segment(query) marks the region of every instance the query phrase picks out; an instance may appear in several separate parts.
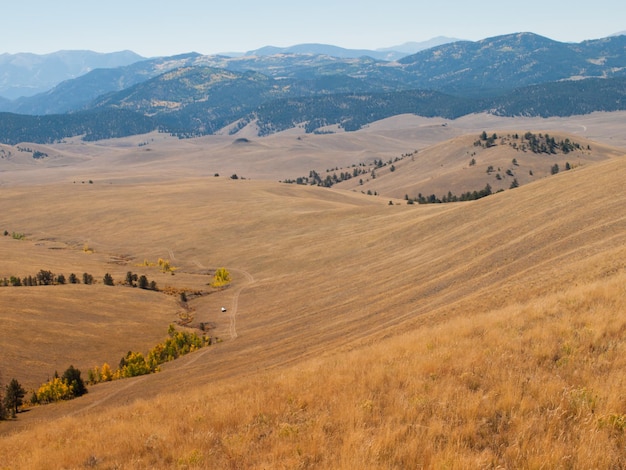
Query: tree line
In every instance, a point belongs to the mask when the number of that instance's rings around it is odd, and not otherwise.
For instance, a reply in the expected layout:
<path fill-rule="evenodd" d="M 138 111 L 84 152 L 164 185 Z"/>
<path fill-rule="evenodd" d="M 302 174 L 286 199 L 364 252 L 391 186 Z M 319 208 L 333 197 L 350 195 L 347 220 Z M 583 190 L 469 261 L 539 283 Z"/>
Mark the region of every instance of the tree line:
<path fill-rule="evenodd" d="M 572 141 L 568 138 L 558 140 L 548 134 L 535 134 L 529 131 L 522 135 L 516 133 L 498 137 L 496 133 L 489 135 L 484 130 L 479 137 L 474 143 L 474 146 L 485 148 L 489 148 L 498 145 L 498 139 L 502 145 L 507 143 L 516 150 L 525 152 L 529 151 L 536 154 L 550 154 L 554 155 L 559 153 L 566 154 L 578 150 L 585 150 L 581 144 Z M 591 150 L 588 144 L 586 150 Z"/>
<path fill-rule="evenodd" d="M 14 275 L 0 279 L 0 287 L 38 286 L 59 285 L 72 284 L 80 284 L 91 285 L 96 283 L 93 275 L 85 272 L 80 277 L 73 272 L 67 277 L 63 274 L 56 274 L 49 270 L 42 269 L 36 274 L 22 277 Z M 144 289 L 158 291 L 157 285 L 155 281 L 151 281 L 144 275 L 140 276 L 128 270 L 125 280 L 119 284 L 130 287 L 137 287 Z M 110 273 L 106 273 L 101 280 L 104 285 L 112 286 L 116 285 L 114 279 Z"/>
<path fill-rule="evenodd" d="M 463 193 L 459 196 L 455 195 L 450 191 L 445 195 L 440 198 L 433 194 L 425 196 L 419 193 L 417 197 L 412 199 L 407 195 L 405 195 L 405 199 L 410 204 L 416 202 L 419 204 L 423 204 L 446 203 L 467 201 L 476 200 L 488 196 L 492 194 L 492 187 L 487 183 L 484 189 L 476 191 L 470 191 Z"/>
<path fill-rule="evenodd" d="M 93 384 L 159 372 L 159 365 L 220 341 L 219 339 L 205 336 L 200 337 L 195 333 L 176 330 L 175 326 L 171 325 L 168 329 L 168 337 L 150 350 L 146 356 L 139 352 L 130 351 L 120 359 L 118 368 L 114 370 L 105 362 L 102 367 L 96 367 L 89 369 L 87 382 L 82 378 L 80 370 L 71 365 L 61 376 L 55 371 L 53 377 L 39 387 L 25 404 L 24 399 L 26 391 L 17 379 L 13 378 L 9 384 L 4 388 L 4 397 L 0 386 L 0 420 L 6 419 L 10 417 L 15 418 L 21 407 L 25 405 L 43 405 L 59 401 L 73 399 L 88 393 L 87 384 Z"/>

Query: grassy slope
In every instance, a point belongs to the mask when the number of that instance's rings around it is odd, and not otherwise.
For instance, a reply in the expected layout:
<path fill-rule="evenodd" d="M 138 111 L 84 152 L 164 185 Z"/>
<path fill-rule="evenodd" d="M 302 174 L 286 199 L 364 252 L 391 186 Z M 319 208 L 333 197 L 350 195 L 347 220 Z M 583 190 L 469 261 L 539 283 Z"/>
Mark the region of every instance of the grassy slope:
<path fill-rule="evenodd" d="M 466 192 L 479 191 L 489 184 L 494 192 L 509 189 L 514 178 L 521 186 L 550 175 L 552 166 L 558 164 L 562 172 L 568 163 L 574 167 L 590 164 L 623 154 L 623 150 L 593 142 L 575 135 L 562 133 L 551 134 L 558 142 L 568 139 L 579 144 L 583 149 L 564 154 L 548 155 L 516 150 L 509 145 L 510 141 L 520 145 L 520 140 L 511 139 L 512 131 L 496 132 L 504 139 L 498 139 L 496 147 L 485 149 L 474 145 L 480 134 L 465 135 L 444 141 L 393 164 L 395 172 L 390 170 L 392 165 L 385 159 L 386 166 L 375 170 L 376 177 L 372 178 L 370 174 L 359 176 L 338 184 L 338 188 L 376 193 L 382 196 L 395 198 L 416 197 L 420 193 L 426 196 L 433 194 L 441 198 L 450 191 L 458 196 Z M 493 169 L 492 173 L 486 173 L 490 165 Z M 507 170 L 511 171 L 512 175 L 506 174 Z M 520 136 L 523 132 L 516 131 Z M 498 173 L 501 179 L 497 179 Z"/>
<path fill-rule="evenodd" d="M 145 185 L 59 185 L 2 190 L 7 202 L 2 222 L 35 238 L 41 233 L 76 249 L 86 240 L 101 254 L 128 254 L 140 260 L 173 254 L 182 270 L 221 265 L 250 273 L 255 281 L 249 285 L 241 271 L 232 289 L 202 300 L 197 312 L 218 323 L 227 321 L 213 312 L 242 286 L 237 322 L 238 338 L 168 366 L 158 375 L 94 387 L 86 397 L 56 406 L 41 407 L 19 417 L 23 431 L 0 442 L 1 465 L 40 466 L 53 457 L 59 466 L 76 467 L 95 460 L 109 468 L 123 462 L 129 467 L 197 465 L 274 467 L 278 466 L 371 467 L 510 465 L 535 467 L 549 455 L 552 465 L 601 466 L 620 463 L 621 435 L 614 422 L 626 412 L 613 387 L 622 385 L 621 342 L 623 300 L 626 230 L 625 197 L 621 187 L 626 163 L 619 159 L 582 168 L 473 203 L 434 207 L 385 206 L 382 201 L 356 194 L 259 182 L 204 179 Z M 41 200 L 52 193 L 59 202 L 52 211 Z M 2 254 L 17 265 L 10 249 Z"/>

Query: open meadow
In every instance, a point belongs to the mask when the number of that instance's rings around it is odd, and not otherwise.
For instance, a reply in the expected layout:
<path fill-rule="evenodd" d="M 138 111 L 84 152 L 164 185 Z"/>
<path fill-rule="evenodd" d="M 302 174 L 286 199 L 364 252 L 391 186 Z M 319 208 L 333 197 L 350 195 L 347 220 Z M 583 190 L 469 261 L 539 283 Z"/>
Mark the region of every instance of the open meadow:
<path fill-rule="evenodd" d="M 626 468 L 626 191 L 624 113 L 600 114 L 548 121 L 472 116 L 452 122 L 411 117 L 392 118 L 355 133 L 310 136 L 291 132 L 265 138 L 218 136 L 181 140 L 159 134 L 87 144 L 77 140 L 41 147 L 50 157 L 37 162 L 4 145 L 13 156 L 0 159 L 0 279 L 35 275 L 40 271 L 94 275 L 95 284 L 0 287 L 1 350 L 0 379 L 3 385 L 15 377 L 30 391 L 71 365 L 84 372 L 105 362 L 114 366 L 127 351 L 146 352 L 165 337 L 170 323 L 190 332 L 202 322 L 217 342 L 160 367 L 161 372 L 93 385 L 82 398 L 27 408 L 13 420 L 0 422 L 0 468 L 561 468 Z M 500 134 L 533 131 L 579 140 L 588 151 L 577 156 L 572 169 L 550 176 L 552 161 L 525 154 L 517 157 L 525 175 L 519 187 L 473 201 L 444 204 L 407 204 L 403 197 L 408 191 L 441 194 L 482 188 L 486 164 L 504 167 L 515 155 L 509 147 L 498 154 L 478 153 L 476 173 L 468 165 L 474 142 L 483 130 Z M 398 157 L 417 150 L 414 159 L 405 158 L 361 186 L 356 178 L 329 188 L 280 183 L 285 179 Z M 158 292 L 120 285 L 129 270 L 157 283 Z M 208 285 L 219 266 L 231 272 L 232 282 L 221 290 Z M 168 260 L 174 271 L 160 270 L 156 260 Z M 102 284 L 107 272 L 115 279 L 113 287 Z M 187 303 L 180 300 L 182 290 L 191 294 Z"/>

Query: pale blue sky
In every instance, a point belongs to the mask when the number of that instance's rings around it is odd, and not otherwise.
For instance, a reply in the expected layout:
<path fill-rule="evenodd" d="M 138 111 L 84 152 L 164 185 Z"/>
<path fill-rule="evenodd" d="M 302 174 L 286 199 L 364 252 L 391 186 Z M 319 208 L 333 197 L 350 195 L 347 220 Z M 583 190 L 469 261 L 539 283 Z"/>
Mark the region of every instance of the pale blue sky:
<path fill-rule="evenodd" d="M 48 53 L 63 49 L 85 49 L 107 52 L 129 49 L 145 56 L 169 55 L 193 51 L 208 54 L 231 51 L 247 51 L 267 45 L 282 46 L 313 42 L 331 44 L 348 48 L 376 49 L 414 41 L 425 41 L 438 35 L 473 40 L 509 33 L 529 31 L 561 41 L 574 42 L 602 37 L 626 30 L 626 2 L 622 0 L 527 0 L 520 2 L 481 0 L 470 2 L 466 0 L 432 1 L 314 0 L 304 2 L 279 0 L 224 0 L 217 2 L 210 0 L 21 0 L 2 5 L 2 21 L 0 25 L 0 52 L 23 52 Z"/>

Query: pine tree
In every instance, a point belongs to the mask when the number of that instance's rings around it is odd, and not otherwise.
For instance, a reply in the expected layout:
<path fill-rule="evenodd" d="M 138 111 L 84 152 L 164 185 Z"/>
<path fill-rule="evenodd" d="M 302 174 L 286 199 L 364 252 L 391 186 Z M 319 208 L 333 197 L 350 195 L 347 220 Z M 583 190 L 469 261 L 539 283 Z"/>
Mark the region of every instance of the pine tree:
<path fill-rule="evenodd" d="M 70 387 L 74 396 L 77 397 L 81 396 L 87 393 L 87 389 L 81 376 L 81 372 L 77 369 L 71 365 L 63 374 L 62 378 Z"/>
<path fill-rule="evenodd" d="M 22 400 L 26 392 L 15 378 L 11 380 L 10 384 L 6 386 L 6 394 L 4 398 L 4 404 L 6 408 L 10 410 L 12 415 L 15 416 L 23 402 Z"/>
<path fill-rule="evenodd" d="M 147 277 L 144 275 L 143 275 L 139 277 L 138 283 L 138 287 L 142 289 L 147 289 L 149 285 L 149 283 Z"/>
<path fill-rule="evenodd" d="M 6 412 L 7 410 L 5 406 L 4 405 L 4 399 L 2 395 L 2 390 L 0 387 L 0 421 L 6 419 L 7 414 Z"/>
<path fill-rule="evenodd" d="M 136 283 L 138 279 L 138 278 L 137 274 L 134 274 L 130 271 L 128 271 L 126 276 L 125 283 L 128 286 L 132 287 L 136 287 Z"/>

